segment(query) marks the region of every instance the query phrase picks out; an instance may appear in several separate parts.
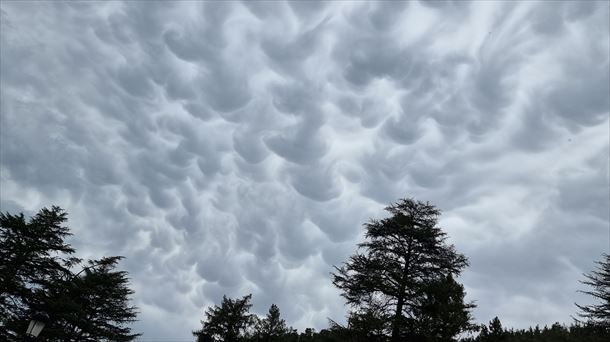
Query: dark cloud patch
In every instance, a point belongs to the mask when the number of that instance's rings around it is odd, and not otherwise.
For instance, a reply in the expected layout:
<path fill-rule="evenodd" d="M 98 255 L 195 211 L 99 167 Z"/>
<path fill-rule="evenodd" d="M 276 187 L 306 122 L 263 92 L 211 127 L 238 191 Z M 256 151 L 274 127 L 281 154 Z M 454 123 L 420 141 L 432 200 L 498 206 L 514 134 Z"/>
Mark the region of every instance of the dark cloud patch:
<path fill-rule="evenodd" d="M 203 86 L 202 90 L 207 101 L 214 109 L 224 112 L 228 112 L 236 110 L 246 105 L 251 97 L 248 84 L 243 79 L 243 74 L 235 71 L 233 66 L 225 65 L 217 65 L 210 74 L 203 76 Z"/>
<path fill-rule="evenodd" d="M 427 7 L 443 10 L 453 10 L 463 8 L 470 6 L 470 1 L 448 0 L 449 1 L 437 0 L 420 0 L 421 4 Z"/>
<path fill-rule="evenodd" d="M 339 55 L 348 54 L 341 59 L 346 58 L 347 62 L 344 71 L 345 79 L 357 86 L 366 86 L 373 80 L 379 78 L 393 78 L 402 79 L 409 69 L 409 56 L 394 45 L 393 41 L 379 37 L 373 37 L 366 39 L 362 39 L 351 42 L 345 42 L 345 44 L 349 44 L 350 48 L 339 46 L 337 47 Z"/>
<path fill-rule="evenodd" d="M 559 85 L 550 92 L 547 102 L 551 107 L 555 114 L 564 119 L 566 124 L 571 128 L 575 128 L 582 125 L 586 126 L 597 125 L 607 120 L 608 114 L 610 86 L 610 70 L 608 60 L 600 64 L 592 63 L 585 65 L 572 66 L 572 71 L 569 65 L 567 71 L 571 76 L 570 81 Z"/>
<path fill-rule="evenodd" d="M 553 116 L 548 109 L 542 107 L 540 101 L 533 104 L 529 104 L 524 110 L 524 117 L 514 135 L 513 142 L 515 146 L 534 152 L 543 150 L 550 148 L 552 144 L 556 143 L 559 138 L 560 134 L 557 128 L 553 126 Z"/>
<path fill-rule="evenodd" d="M 205 60 L 205 57 L 211 55 L 213 52 L 213 47 L 206 46 L 202 41 L 194 39 L 188 39 L 184 37 L 185 33 L 179 32 L 174 29 L 169 29 L 168 31 L 164 32 L 163 39 L 169 50 L 179 58 L 186 61 L 195 62 L 199 60 Z"/>
<path fill-rule="evenodd" d="M 319 97 L 314 91 L 311 84 L 296 83 L 289 85 L 277 85 L 272 88 L 273 98 L 273 104 L 276 109 L 285 114 L 300 115 L 305 117 L 314 119 L 320 115 L 316 112 L 319 110 L 318 106 L 315 102 Z"/>
<path fill-rule="evenodd" d="M 254 132 L 243 129 L 235 131 L 233 137 L 234 147 L 237 153 L 249 163 L 255 164 L 263 161 L 268 155 L 268 151 L 264 145 L 261 134 L 254 131 Z"/>
<path fill-rule="evenodd" d="M 373 153 L 365 155 L 361 162 L 363 170 L 362 191 L 364 195 L 373 199 L 381 204 L 389 203 L 407 192 L 407 173 L 408 171 L 407 162 L 411 156 L 405 149 L 395 149 L 390 151 L 377 151 Z"/>
<path fill-rule="evenodd" d="M 347 14 L 348 19 L 353 28 L 370 34 L 383 33 L 393 29 L 400 22 L 409 6 L 409 2 L 376 2 L 372 3 L 362 3 L 355 6 Z"/>
<path fill-rule="evenodd" d="M 563 7 L 564 15 L 565 19 L 569 22 L 584 19 L 591 15 L 598 8 L 600 3 L 597 1 L 593 1 L 581 2 L 571 1 L 566 3 Z"/>
<path fill-rule="evenodd" d="M 213 115 L 209 109 L 205 106 L 197 102 L 188 102 L 184 104 L 184 108 L 192 115 L 203 120 L 207 120 L 211 118 L 212 118 Z"/>
<path fill-rule="evenodd" d="M 271 4 L 267 2 L 251 1 L 242 1 L 242 5 L 243 5 L 254 15 L 261 20 L 264 20 L 278 14 L 281 14 L 286 6 L 285 4 Z"/>
<path fill-rule="evenodd" d="M 306 20 L 310 18 L 318 18 L 323 12 L 327 6 L 326 1 L 314 0 L 315 1 L 287 2 L 294 13 L 298 17 L 302 20 Z"/>
<path fill-rule="evenodd" d="M 565 4 L 561 3 L 557 6 L 549 7 L 544 6 L 539 10 L 533 12 L 532 25 L 533 28 L 536 33 L 547 35 L 553 35 L 560 34 L 564 28 L 564 22 L 562 16 L 562 8 Z"/>
<path fill-rule="evenodd" d="M 117 79 L 121 87 L 128 93 L 133 96 L 138 97 L 151 97 L 154 89 L 153 84 L 149 78 L 146 70 L 140 70 L 131 67 L 127 68 L 125 67 L 117 71 Z"/>
<path fill-rule="evenodd" d="M 323 251 L 324 257 L 333 260 L 339 255 L 348 251 L 349 244 L 347 242 L 357 237 L 362 232 L 362 225 L 376 214 L 377 206 L 372 206 L 367 202 L 355 201 L 351 199 L 344 201 L 337 199 L 335 205 L 326 203 L 312 202 L 308 204 L 309 210 L 309 220 L 317 226 L 328 238 L 334 242 L 341 243 L 341 249 L 336 251 L 328 250 Z M 332 265 L 338 263 L 328 263 Z M 345 202 L 349 203 L 348 206 Z"/>
<path fill-rule="evenodd" d="M 384 124 L 384 130 L 395 142 L 407 145 L 415 143 L 423 134 L 420 122 L 413 113 L 403 113 L 398 119 L 392 118 L 387 119 Z"/>
<path fill-rule="evenodd" d="M 373 27 L 378 30 L 385 30 L 389 29 L 400 20 L 404 10 L 408 7 L 408 2 L 377 2 L 379 3 L 369 4 L 373 6 L 373 8 L 368 18 L 368 19 Z"/>
<path fill-rule="evenodd" d="M 267 37 L 263 38 L 261 46 L 265 54 L 272 62 L 270 66 L 277 70 L 287 77 L 296 78 L 300 81 L 307 78 L 302 73 L 302 68 L 307 59 L 314 54 L 319 47 L 322 32 L 326 27 L 330 18 L 326 17 L 317 22 L 313 27 L 293 35 L 278 34 L 278 32 L 274 32 Z"/>
<path fill-rule="evenodd" d="M 332 164 L 328 167 L 314 164 L 308 167 L 292 168 L 289 172 L 291 176 L 291 182 L 294 188 L 302 195 L 313 200 L 320 201 L 328 201 L 340 195 L 342 190 L 336 173 Z"/>
<path fill-rule="evenodd" d="M 309 164 L 324 156 L 327 150 L 327 144 L 324 140 L 323 136 L 317 131 L 317 124 L 303 120 L 302 122 L 290 127 L 285 128 L 281 133 L 273 133 L 263 139 L 268 148 L 283 158 L 294 163 L 301 164 Z"/>
<path fill-rule="evenodd" d="M 610 155 L 610 151 L 606 145 L 590 160 L 581 168 L 564 172 L 565 179 L 559 186 L 559 208 L 567 211 L 580 213 L 583 215 L 592 216 L 604 222 L 609 222 L 610 195 L 609 190 L 610 185 L 608 177 L 609 172 L 607 156 Z"/>

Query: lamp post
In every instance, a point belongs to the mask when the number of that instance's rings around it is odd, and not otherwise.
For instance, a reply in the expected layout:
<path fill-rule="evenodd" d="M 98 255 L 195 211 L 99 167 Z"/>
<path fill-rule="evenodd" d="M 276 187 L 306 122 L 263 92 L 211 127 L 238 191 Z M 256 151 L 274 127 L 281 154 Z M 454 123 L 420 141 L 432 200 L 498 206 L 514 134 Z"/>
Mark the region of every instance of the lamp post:
<path fill-rule="evenodd" d="M 31 339 L 37 338 L 40 333 L 43 329 L 45 325 L 49 318 L 46 313 L 36 312 L 32 317 L 26 332 L 26 340 Z"/>

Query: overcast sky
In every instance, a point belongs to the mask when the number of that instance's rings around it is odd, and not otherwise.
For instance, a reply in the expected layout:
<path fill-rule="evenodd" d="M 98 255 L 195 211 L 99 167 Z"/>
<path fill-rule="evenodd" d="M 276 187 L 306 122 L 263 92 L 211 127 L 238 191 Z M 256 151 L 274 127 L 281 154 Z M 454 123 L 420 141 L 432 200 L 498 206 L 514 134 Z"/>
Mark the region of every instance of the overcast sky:
<path fill-rule="evenodd" d="M 53 203 L 68 210 L 74 245 L 82 257 L 125 255 L 121 267 L 129 271 L 140 321 L 133 326 L 147 340 L 193 340 L 190 331 L 199 328 L 205 306 L 221 301 L 222 295 L 237 296 L 253 293 L 253 311 L 264 314 L 272 302 L 278 304 L 287 321 L 298 329 L 327 327 L 327 317 L 341 322 L 347 310 L 328 273 L 354 252 L 367 219 L 383 217 L 385 205 L 404 197 L 433 202 L 443 211 L 440 224 L 472 264 L 462 276 L 470 300 L 476 300 L 475 319 L 483 323 L 498 315 L 505 325 L 520 327 L 570 321 L 576 310 L 574 303 L 589 301 L 577 292 L 580 279 L 609 248 L 609 3 L 592 1 L 572 2 L 345 2 L 86 2 L 72 3 L 3 1 L 1 5 L 1 211 L 32 213 Z"/>

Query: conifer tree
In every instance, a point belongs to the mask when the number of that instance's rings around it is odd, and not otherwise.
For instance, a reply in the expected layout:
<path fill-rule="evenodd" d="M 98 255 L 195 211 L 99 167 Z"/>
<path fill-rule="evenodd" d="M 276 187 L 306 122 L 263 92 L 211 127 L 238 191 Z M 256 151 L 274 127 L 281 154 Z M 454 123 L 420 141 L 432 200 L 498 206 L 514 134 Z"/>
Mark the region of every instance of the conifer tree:
<path fill-rule="evenodd" d="M 610 334 L 610 255 L 606 254 L 602 256 L 605 260 L 597 262 L 597 269 L 588 274 L 584 274 L 586 279 L 582 283 L 591 287 L 591 290 L 581 292 L 595 297 L 599 302 L 591 305 L 580 305 L 576 304 L 581 311 L 579 316 L 595 324 L 605 328 Z"/>
<path fill-rule="evenodd" d="M 280 317 L 280 311 L 276 304 L 272 304 L 270 308 L 266 317 L 260 320 L 257 325 L 257 336 L 259 340 L 264 341 L 276 341 L 278 340 L 289 332 L 289 330 L 286 324 L 285 320 Z"/>
<path fill-rule="evenodd" d="M 221 305 L 208 308 L 205 313 L 206 321 L 201 321 L 202 325 L 202 329 L 192 332 L 199 342 L 236 342 L 242 340 L 254 323 L 254 316 L 248 312 L 252 305 L 250 302 L 252 295 L 250 294 L 238 299 L 232 299 L 224 296 Z"/>
<path fill-rule="evenodd" d="M 136 316 L 136 308 L 129 305 L 129 297 L 133 292 L 129 287 L 127 272 L 114 270 L 122 257 L 107 257 L 91 262 L 74 274 L 73 269 L 77 269 L 82 260 L 72 256 L 76 251 L 65 241 L 71 234 L 65 224 L 68 216 L 63 209 L 54 206 L 50 209 L 44 208 L 27 221 L 23 214 L 0 213 L 0 341 L 22 341 L 28 324 L 34 313 L 44 313 L 48 319 L 39 339 L 49 341 L 133 341 L 139 334 L 132 334 L 128 324 L 134 321 Z"/>
<path fill-rule="evenodd" d="M 133 334 L 128 325 L 136 320 L 137 309 L 129 304 L 128 298 L 134 293 L 129 287 L 128 272 L 115 270 L 118 263 L 123 257 L 115 256 L 90 261 L 77 273 L 66 279 L 57 279 L 53 284 L 46 298 L 36 310 L 48 313 L 51 318 L 44 330 L 44 336 L 47 340 L 58 341 L 96 342 L 101 341 L 131 341 L 137 338 L 141 334 Z"/>
<path fill-rule="evenodd" d="M 452 275 L 458 275 L 468 265 L 467 260 L 463 255 L 456 252 L 454 247 L 446 243 L 447 235 L 436 225 L 440 211 L 431 204 L 411 199 L 404 199 L 386 208 L 392 216 L 379 220 L 372 220 L 365 225 L 365 241 L 359 245 L 358 251 L 343 265 L 335 268 L 333 275 L 333 284 L 343 291 L 342 295 L 350 306 L 356 309 L 369 306 L 371 297 L 380 303 L 389 319 L 391 326 L 391 341 L 396 342 L 404 340 L 410 336 L 418 333 L 417 327 L 423 317 L 417 313 L 419 305 L 426 295 L 426 286 Z M 473 306 L 461 303 L 459 310 L 466 312 Z M 468 329 L 469 325 L 462 321 L 456 331 Z"/>
<path fill-rule="evenodd" d="M 0 340 L 9 340 L 17 339 L 19 334 L 25 331 L 29 315 L 33 312 L 31 308 L 44 294 L 54 280 L 63 278 L 70 274 L 68 257 L 74 253 L 74 249 L 64 240 L 71 235 L 68 228 L 64 226 L 68 215 L 60 208 L 55 206 L 50 209 L 43 208 L 35 216 L 28 220 L 21 214 L 0 213 Z"/>
<path fill-rule="evenodd" d="M 494 317 L 489 323 L 488 326 L 483 325 L 477 341 L 486 342 L 500 342 L 505 340 L 505 336 L 506 334 L 501 322 L 498 317 Z"/>

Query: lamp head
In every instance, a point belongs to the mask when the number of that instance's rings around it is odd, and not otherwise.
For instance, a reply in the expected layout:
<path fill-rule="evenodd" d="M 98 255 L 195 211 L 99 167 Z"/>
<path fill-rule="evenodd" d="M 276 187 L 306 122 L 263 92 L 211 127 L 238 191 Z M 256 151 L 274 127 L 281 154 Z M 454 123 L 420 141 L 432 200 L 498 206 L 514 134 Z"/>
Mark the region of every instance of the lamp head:
<path fill-rule="evenodd" d="M 38 337 L 38 336 L 48 321 L 49 317 L 46 313 L 45 313 L 38 312 L 33 315 L 28 327 L 26 334 L 27 335 L 34 337 Z"/>

